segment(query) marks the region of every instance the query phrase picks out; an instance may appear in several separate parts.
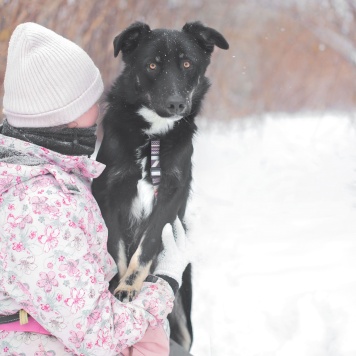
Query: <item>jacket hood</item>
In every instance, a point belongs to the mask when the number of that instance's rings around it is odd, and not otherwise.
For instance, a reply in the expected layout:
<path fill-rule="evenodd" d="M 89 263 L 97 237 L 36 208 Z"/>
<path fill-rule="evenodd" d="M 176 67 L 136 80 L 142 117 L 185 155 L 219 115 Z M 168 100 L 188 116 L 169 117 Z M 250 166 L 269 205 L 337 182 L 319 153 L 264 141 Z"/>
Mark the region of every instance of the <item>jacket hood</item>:
<path fill-rule="evenodd" d="M 74 193 L 79 191 L 75 183 L 74 175 L 85 181 L 90 182 L 90 179 L 98 177 L 106 166 L 85 156 L 71 156 L 63 155 L 40 146 L 0 134 L 0 195 L 12 187 L 40 175 L 50 174 L 54 176 L 65 193 Z"/>

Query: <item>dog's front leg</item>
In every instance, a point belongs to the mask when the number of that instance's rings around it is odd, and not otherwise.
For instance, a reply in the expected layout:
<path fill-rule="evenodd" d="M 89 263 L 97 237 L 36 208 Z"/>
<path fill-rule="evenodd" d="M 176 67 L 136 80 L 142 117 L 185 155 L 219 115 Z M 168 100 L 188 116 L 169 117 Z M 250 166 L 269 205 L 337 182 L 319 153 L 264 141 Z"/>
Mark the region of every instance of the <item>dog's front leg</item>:
<path fill-rule="evenodd" d="M 140 290 L 145 279 L 149 273 L 152 262 L 160 251 L 161 245 L 161 239 L 163 227 L 168 223 L 172 223 L 178 215 L 182 200 L 182 196 L 186 194 L 184 187 L 187 186 L 181 184 L 175 180 L 170 179 L 166 176 L 161 184 L 157 202 L 154 207 L 151 215 L 142 230 L 142 238 L 139 246 L 131 259 L 126 273 L 115 290 L 114 294 L 122 301 L 131 301 Z"/>
<path fill-rule="evenodd" d="M 138 247 L 131 259 L 128 267 L 124 276 L 122 277 L 118 286 L 114 291 L 114 295 L 122 301 L 125 302 L 132 301 L 142 288 L 142 285 L 149 273 L 153 260 L 157 255 L 161 247 L 161 235 L 166 219 L 159 219 L 158 223 L 153 223 L 154 219 L 152 215 L 149 220 L 147 229 L 143 230 L 142 238 Z"/>
<path fill-rule="evenodd" d="M 113 292 L 127 272 L 128 264 L 128 255 L 127 246 L 133 238 L 133 233 L 131 229 L 130 214 L 127 208 L 131 204 L 132 196 L 134 196 L 136 191 L 136 183 L 140 176 L 141 172 L 135 165 L 121 165 L 120 169 L 115 165 L 110 169 L 106 169 L 102 175 L 94 180 L 92 186 L 92 191 L 99 205 L 108 230 L 108 238 L 107 245 L 108 251 L 113 258 L 118 269 L 118 274 L 114 276 L 110 283 L 110 291 Z"/>
<path fill-rule="evenodd" d="M 114 294 L 119 299 L 124 302 L 128 302 L 133 300 L 142 288 L 142 285 L 149 273 L 152 262 L 152 260 L 143 263 L 142 258 L 142 240 L 140 245 L 132 257 L 130 263 L 117 288 L 115 289 Z"/>

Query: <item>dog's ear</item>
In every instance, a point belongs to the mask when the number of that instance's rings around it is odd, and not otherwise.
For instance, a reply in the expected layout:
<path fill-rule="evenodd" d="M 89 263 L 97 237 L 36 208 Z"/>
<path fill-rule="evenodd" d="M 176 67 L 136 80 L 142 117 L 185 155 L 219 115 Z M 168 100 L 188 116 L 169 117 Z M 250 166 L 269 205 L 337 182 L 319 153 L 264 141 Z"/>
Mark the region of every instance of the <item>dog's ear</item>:
<path fill-rule="evenodd" d="M 121 51 L 125 54 L 131 51 L 136 48 L 140 40 L 143 36 L 151 31 L 149 26 L 147 24 L 140 22 L 136 22 L 130 25 L 130 26 L 117 36 L 115 38 L 113 42 L 114 48 L 114 55 L 116 58 L 120 51 Z"/>
<path fill-rule="evenodd" d="M 214 45 L 222 49 L 227 50 L 229 47 L 229 45 L 225 38 L 217 31 L 212 28 L 204 26 L 201 22 L 197 21 L 197 22 L 186 23 L 182 30 L 187 33 L 191 35 L 197 40 L 199 45 L 208 52 L 212 53 L 214 49 Z"/>

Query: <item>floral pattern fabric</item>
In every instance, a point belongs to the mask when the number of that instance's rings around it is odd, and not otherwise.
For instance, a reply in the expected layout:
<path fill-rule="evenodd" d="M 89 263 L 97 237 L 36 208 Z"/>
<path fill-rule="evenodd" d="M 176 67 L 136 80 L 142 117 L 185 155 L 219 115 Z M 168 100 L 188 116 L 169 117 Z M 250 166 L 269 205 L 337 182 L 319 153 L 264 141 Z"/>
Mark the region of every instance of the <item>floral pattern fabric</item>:
<path fill-rule="evenodd" d="M 0 354 L 5 356 L 26 355 L 42 356 L 67 355 L 116 355 L 142 338 L 148 326 L 154 327 L 164 322 L 173 305 L 174 294 L 166 281 L 160 279 L 155 283 L 145 283 L 139 296 L 131 303 L 122 303 L 108 292 L 108 282 L 116 273 L 116 267 L 106 248 L 107 231 L 98 206 L 90 191 L 90 179 L 99 176 L 105 166 L 84 156 L 66 156 L 26 142 L 0 135 L 0 147 L 9 149 L 22 157 L 18 162 L 8 163 L 7 159 L 0 163 L 0 315 L 8 315 L 24 309 L 52 334 L 51 336 L 32 333 L 0 331 Z M 24 158 L 28 157 L 28 162 L 41 162 L 34 165 L 24 165 Z"/>

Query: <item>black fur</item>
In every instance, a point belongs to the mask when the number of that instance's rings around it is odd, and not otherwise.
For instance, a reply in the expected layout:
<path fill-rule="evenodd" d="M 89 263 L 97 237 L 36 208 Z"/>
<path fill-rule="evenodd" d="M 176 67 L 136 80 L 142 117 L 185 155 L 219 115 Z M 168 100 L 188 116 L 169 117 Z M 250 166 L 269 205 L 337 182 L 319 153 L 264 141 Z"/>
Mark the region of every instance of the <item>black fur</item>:
<path fill-rule="evenodd" d="M 135 22 L 114 39 L 114 53 L 115 57 L 121 52 L 126 67 L 114 83 L 107 96 L 107 109 L 103 120 L 104 138 L 96 159 L 106 165 L 106 169 L 100 177 L 94 180 L 92 187 L 94 195 L 98 202 L 109 231 L 108 250 L 118 263 L 119 241 L 123 242 L 128 262 L 142 242 L 138 260 L 139 266 L 149 266 L 161 249 L 161 235 L 163 227 L 168 223 L 172 223 L 177 217 L 184 218 L 192 177 L 192 164 L 191 159 L 193 151 L 192 139 L 197 129 L 194 119 L 201 107 L 202 101 L 210 85 L 204 74 L 215 46 L 228 50 L 228 44 L 220 33 L 197 22 L 186 24 L 181 31 L 161 29 L 151 30 L 147 24 Z M 191 266 L 189 265 L 183 275 L 183 284 L 179 291 L 175 304 L 175 309 L 170 318 L 172 338 L 189 350 L 192 340 L 192 328 L 190 316 L 192 292 L 191 281 Z M 161 181 L 156 199 L 151 212 L 138 217 L 137 210 L 134 218 L 132 214 L 132 204 L 138 193 L 138 182 L 143 179 L 147 184 L 151 184 L 150 167 L 150 152 L 149 141 L 154 137 L 161 139 L 160 163 L 161 167 Z M 120 275 L 125 286 L 133 286 L 139 273 L 135 271 L 123 277 L 123 270 L 112 280 L 112 290 L 119 284 Z M 136 293 L 120 288 L 119 295 L 120 299 L 129 296 L 129 301 Z M 156 130 L 152 121 L 163 123 L 164 129 Z M 143 158 L 147 158 L 143 172 L 141 164 Z M 147 108 L 145 113 L 137 113 L 143 107 Z M 168 121 L 169 128 L 164 127 Z"/>

